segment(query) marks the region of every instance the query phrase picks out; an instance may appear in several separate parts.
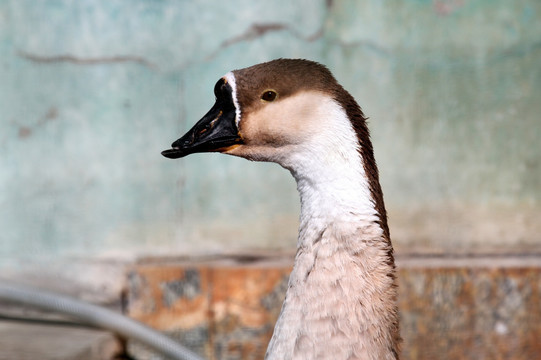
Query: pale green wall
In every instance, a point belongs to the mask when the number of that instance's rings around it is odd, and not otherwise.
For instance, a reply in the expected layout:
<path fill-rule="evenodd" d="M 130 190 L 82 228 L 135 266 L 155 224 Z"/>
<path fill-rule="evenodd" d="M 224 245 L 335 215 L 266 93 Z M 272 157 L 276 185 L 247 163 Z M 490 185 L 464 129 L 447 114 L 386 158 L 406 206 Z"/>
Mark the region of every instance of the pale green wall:
<path fill-rule="evenodd" d="M 68 1 L 0 0 L 0 254 L 4 259 L 33 255 L 79 255 L 153 253 L 172 254 L 252 248 L 294 247 L 299 206 L 294 182 L 288 173 L 276 165 L 254 163 L 215 154 L 196 155 L 177 161 L 166 160 L 159 154 L 213 104 L 213 83 L 227 71 L 278 57 L 302 57 L 324 62 L 359 102 L 369 117 L 395 244 L 400 250 L 418 248 L 446 249 L 490 247 L 517 248 L 517 244 L 537 245 L 541 231 L 541 3 L 535 0 L 361 1 Z"/>

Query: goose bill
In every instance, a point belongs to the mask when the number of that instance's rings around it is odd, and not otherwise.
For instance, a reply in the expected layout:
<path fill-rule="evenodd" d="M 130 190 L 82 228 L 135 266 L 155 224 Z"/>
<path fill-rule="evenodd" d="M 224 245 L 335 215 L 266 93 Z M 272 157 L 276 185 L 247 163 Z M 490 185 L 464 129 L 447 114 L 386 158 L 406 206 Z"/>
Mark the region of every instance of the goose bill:
<path fill-rule="evenodd" d="M 218 152 L 223 151 L 235 145 L 242 143 L 236 123 L 236 112 L 234 104 L 232 100 L 231 88 L 226 82 L 217 82 L 215 90 L 216 98 L 216 102 L 207 114 L 200 120 L 184 135 L 173 143 L 170 149 L 162 152 L 163 156 L 174 159 L 183 157 L 193 153 L 208 152 Z"/>

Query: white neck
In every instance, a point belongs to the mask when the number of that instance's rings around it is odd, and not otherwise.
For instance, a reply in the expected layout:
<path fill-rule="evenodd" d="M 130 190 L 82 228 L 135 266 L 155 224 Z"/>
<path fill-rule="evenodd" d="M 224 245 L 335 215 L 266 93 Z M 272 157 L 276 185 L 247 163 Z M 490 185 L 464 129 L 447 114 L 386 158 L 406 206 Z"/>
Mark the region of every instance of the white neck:
<path fill-rule="evenodd" d="M 307 141 L 282 157 L 280 163 L 291 171 L 296 180 L 301 199 L 301 213 L 297 255 L 283 307 L 267 352 L 267 359 L 395 359 L 392 327 L 396 316 L 394 280 L 392 276 L 394 267 L 389 259 L 389 243 L 383 237 L 383 231 L 377 222 L 377 214 L 372 200 L 368 182 L 358 150 L 359 142 L 348 118 L 340 106 L 330 99 L 323 113 L 328 116 L 323 123 L 328 128 L 316 133 Z"/>
<path fill-rule="evenodd" d="M 296 180 L 301 202 L 301 234 L 298 245 L 302 246 L 305 240 L 302 236 L 302 230 L 306 228 L 309 221 L 311 226 L 322 225 L 337 221 L 344 222 L 363 220 L 367 225 L 375 224 L 378 215 L 375 208 L 371 194 L 368 181 L 359 152 L 359 142 L 351 124 L 341 106 L 331 99 L 321 100 L 320 109 L 317 113 L 326 118 L 314 122 L 325 126 L 310 136 L 309 140 L 300 145 L 296 145 L 294 151 L 288 152 L 280 162 L 285 167 L 290 170 Z"/>

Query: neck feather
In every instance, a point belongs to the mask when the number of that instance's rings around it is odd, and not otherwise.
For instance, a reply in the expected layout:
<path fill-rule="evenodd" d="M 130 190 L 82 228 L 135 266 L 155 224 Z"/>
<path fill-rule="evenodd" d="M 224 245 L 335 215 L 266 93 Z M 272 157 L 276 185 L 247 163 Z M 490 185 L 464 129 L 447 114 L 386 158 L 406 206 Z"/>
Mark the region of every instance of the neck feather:
<path fill-rule="evenodd" d="M 367 175 L 364 163 L 362 144 L 344 108 L 334 100 L 329 100 L 324 113 L 330 116 L 322 121 L 329 129 L 320 132 L 302 147 L 305 151 L 294 151 L 282 165 L 290 170 L 296 180 L 301 199 L 301 221 L 295 266 L 290 277 L 289 289 L 267 353 L 267 360 L 322 358 L 347 359 L 397 359 L 399 340 L 394 261 L 386 227 L 382 227 L 381 214 L 375 203 L 370 175 Z"/>
<path fill-rule="evenodd" d="M 360 220 L 368 226 L 380 228 L 382 233 L 386 235 L 386 229 L 381 226 L 381 215 L 374 199 L 373 188 L 379 188 L 379 182 L 376 187 L 370 183 L 375 180 L 367 174 L 364 157 L 362 155 L 364 151 L 352 123 L 342 105 L 331 99 L 327 99 L 320 106 L 325 109 L 318 112 L 326 117 L 315 123 L 324 124 L 324 128 L 319 131 L 308 141 L 289 156 L 287 167 L 297 181 L 297 186 L 301 200 L 301 229 L 306 226 L 307 222 L 319 222 L 323 225 L 337 221 L 344 222 Z"/>

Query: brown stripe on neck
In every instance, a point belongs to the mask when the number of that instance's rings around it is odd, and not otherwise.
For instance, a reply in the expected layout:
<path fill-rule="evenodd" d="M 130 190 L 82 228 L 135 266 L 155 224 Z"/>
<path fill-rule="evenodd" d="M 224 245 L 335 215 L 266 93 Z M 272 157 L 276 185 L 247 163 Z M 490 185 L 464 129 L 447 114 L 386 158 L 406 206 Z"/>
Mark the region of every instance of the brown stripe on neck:
<path fill-rule="evenodd" d="M 334 98 L 344 109 L 356 133 L 360 146 L 359 152 L 362 159 L 363 165 L 368 181 L 373 202 L 379 218 L 378 222 L 384 233 L 385 238 L 390 242 L 390 235 L 387 220 L 387 215 L 384 203 L 383 195 L 379 180 L 379 173 L 373 153 L 373 149 L 366 121 L 367 119 L 364 115 L 360 107 L 352 96 L 341 86 L 337 83 L 338 87 L 334 91 Z"/>
<path fill-rule="evenodd" d="M 357 135 L 360 146 L 359 152 L 363 162 L 363 166 L 367 177 L 373 202 L 379 218 L 378 222 L 383 231 L 383 236 L 387 244 L 387 256 L 386 263 L 390 266 L 391 270 L 387 275 L 393 280 L 392 288 L 397 289 L 394 257 L 387 220 L 387 215 L 384 203 L 383 195 L 379 181 L 379 174 L 373 153 L 373 149 L 365 117 L 360 107 L 352 96 L 338 84 L 338 86 L 333 90 L 334 98 L 344 109 Z M 392 331 L 392 342 L 389 349 L 393 354 L 395 359 L 399 359 L 399 352 L 401 340 L 399 328 L 398 312 L 396 306 L 396 290 L 392 290 L 393 297 Z"/>
<path fill-rule="evenodd" d="M 333 97 L 344 109 L 356 133 L 360 145 L 359 152 L 363 162 L 363 166 L 367 177 L 373 202 L 379 218 L 378 222 L 383 231 L 383 236 L 387 244 L 387 256 L 386 263 L 390 266 L 391 270 L 387 275 L 393 280 L 392 291 L 392 323 L 391 327 L 392 341 L 389 349 L 392 353 L 394 359 L 399 359 L 399 352 L 401 340 L 399 328 L 398 312 L 396 305 L 397 300 L 396 289 L 397 288 L 394 257 L 387 220 L 387 215 L 384 203 L 383 195 L 379 180 L 379 174 L 373 153 L 373 149 L 367 124 L 367 119 L 364 115 L 360 107 L 355 100 L 341 85 L 338 84 L 333 90 Z"/>

